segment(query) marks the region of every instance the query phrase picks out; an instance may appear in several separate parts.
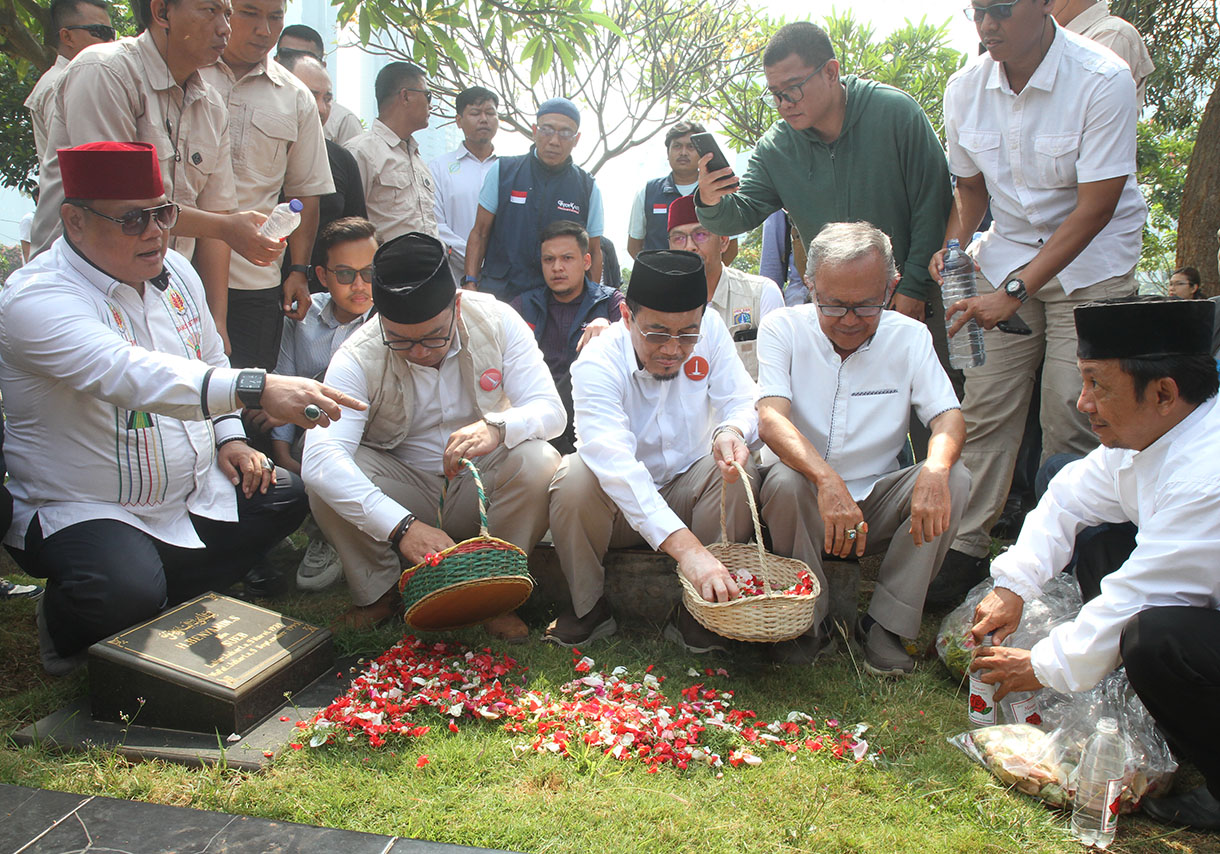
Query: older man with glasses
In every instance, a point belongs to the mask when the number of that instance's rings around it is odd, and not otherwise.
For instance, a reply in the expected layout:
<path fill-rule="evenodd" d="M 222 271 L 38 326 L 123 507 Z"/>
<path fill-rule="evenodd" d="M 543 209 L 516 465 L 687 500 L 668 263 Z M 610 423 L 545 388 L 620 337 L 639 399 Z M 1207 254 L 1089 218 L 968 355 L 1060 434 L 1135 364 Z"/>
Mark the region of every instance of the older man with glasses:
<path fill-rule="evenodd" d="M 925 595 L 948 549 L 969 494 L 971 476 L 959 460 L 966 430 L 956 395 L 933 350 L 929 330 L 899 313 L 884 310 L 899 279 L 888 236 L 866 223 L 836 223 L 825 226 L 810 244 L 806 274 L 812 304 L 778 311 L 765 318 L 759 333 L 759 434 L 765 443 L 761 509 L 777 552 L 807 562 L 825 588 L 823 554 L 841 558 L 877 553 L 884 554 L 868 613 L 857 621 L 856 636 L 864 649 L 864 666 L 875 675 L 900 676 L 913 672 L 914 663 L 900 639 L 918 636 Z M 912 407 L 931 433 L 925 462 L 902 468 L 898 456 L 905 446 L 909 413 Z M 829 648 L 833 639 L 824 621 L 829 605 L 823 597 L 811 632 L 794 643 L 793 656 L 810 661 Z"/>
<path fill-rule="evenodd" d="M 385 243 L 373 258 L 372 299 L 379 316 L 356 331 L 332 358 L 326 382 L 371 400 L 367 413 L 354 413 L 313 441 L 307 436 L 301 465 L 316 522 L 340 556 L 354 604 L 337 625 L 362 628 L 392 619 L 403 612 L 397 585 L 403 564 L 411 566 L 479 532 L 476 488 L 469 476 L 456 479 L 446 496 L 443 521 L 433 525 L 446 479 L 457 475 L 463 456 L 476 462 L 488 493 L 490 534 L 530 551 L 547 529 L 547 489 L 560 457 L 547 441 L 563 432 L 567 416 L 532 332 L 512 308 L 485 295 L 457 291 L 444 244 L 430 235 L 411 233 Z M 507 642 L 524 642 L 529 630 L 514 613 L 487 622 L 489 632 Z"/>

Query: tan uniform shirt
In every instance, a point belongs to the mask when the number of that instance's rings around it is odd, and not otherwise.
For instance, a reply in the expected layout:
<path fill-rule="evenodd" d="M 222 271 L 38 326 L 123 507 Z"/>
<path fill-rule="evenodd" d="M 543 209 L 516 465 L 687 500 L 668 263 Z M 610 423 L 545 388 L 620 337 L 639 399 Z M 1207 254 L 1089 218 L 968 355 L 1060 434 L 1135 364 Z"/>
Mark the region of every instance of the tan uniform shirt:
<path fill-rule="evenodd" d="M 55 63 L 42 75 L 33 88 L 24 103 L 30 115 L 35 141 L 36 152 L 40 162 L 45 153 L 51 101 L 57 83 L 70 61 L 62 56 L 57 56 Z"/>
<path fill-rule="evenodd" d="M 369 130 L 352 140 L 347 147 L 357 161 L 364 189 L 368 218 L 376 227 L 380 238 L 385 241 L 412 231 L 438 236 L 434 207 L 433 180 L 413 138 L 404 140 L 378 119 Z"/>
<path fill-rule="evenodd" d="M 204 80 L 218 90 L 227 102 L 230 118 L 230 136 L 238 209 L 270 213 L 279 201 L 281 191 L 289 198 L 320 196 L 334 191 L 321 123 L 312 93 L 292 74 L 268 57 L 238 80 L 223 59 L 201 71 Z M 230 265 L 229 288 L 244 290 L 259 290 L 277 287 L 282 279 L 279 265 L 257 266 L 234 252 Z"/>
<path fill-rule="evenodd" d="M 82 51 L 65 71 L 53 96 L 46 155 L 41 161 L 40 194 L 31 242 L 34 253 L 46 249 L 60 232 L 60 206 L 65 199 L 55 150 L 101 140 L 150 142 L 157 148 L 166 195 L 181 206 L 216 212 L 234 211 L 236 199 L 230 151 L 228 111 L 220 94 L 194 73 L 179 87 L 148 32 L 137 37 L 91 46 Z M 172 238 L 170 246 L 188 258 L 193 256 L 194 238 Z"/>
<path fill-rule="evenodd" d="M 328 120 L 323 127 L 326 138 L 342 146 L 346 146 L 350 141 L 364 132 L 365 128 L 354 112 L 337 102 L 333 102 Z"/>
<path fill-rule="evenodd" d="M 1110 49 L 1128 64 L 1137 87 L 1137 102 L 1141 109 L 1145 102 L 1146 79 L 1156 69 L 1141 35 L 1135 27 L 1123 18 L 1110 14 L 1107 0 L 1100 0 L 1091 7 L 1078 15 L 1065 25 L 1065 29 L 1090 39 Z"/>

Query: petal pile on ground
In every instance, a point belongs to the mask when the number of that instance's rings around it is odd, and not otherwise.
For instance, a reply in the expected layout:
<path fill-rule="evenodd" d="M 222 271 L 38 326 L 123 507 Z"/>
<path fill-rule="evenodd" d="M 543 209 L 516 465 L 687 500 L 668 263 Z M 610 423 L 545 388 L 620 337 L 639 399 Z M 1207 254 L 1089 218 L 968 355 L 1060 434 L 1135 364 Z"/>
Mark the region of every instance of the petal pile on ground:
<path fill-rule="evenodd" d="M 734 706 L 734 692 L 698 682 L 681 690 L 679 700 L 671 701 L 661 690 L 664 677 L 655 675 L 650 665 L 636 682 L 622 666 L 608 672 L 594 671 L 595 661 L 574 650 L 573 665 L 578 677 L 561 687 L 557 694 L 527 690 L 523 668 L 514 660 L 486 649 L 476 652 L 458 644 L 427 643 L 410 635 L 364 667 L 347 691 L 307 722 L 301 720 L 293 747 L 365 742 L 379 748 L 391 737 L 420 737 L 438 717 L 456 734 L 459 718 L 501 720 L 505 730 L 528 740 L 515 746 L 516 751 L 552 752 L 569 757 L 581 755 L 640 761 L 652 773 L 665 764 L 684 770 L 692 763 L 716 767 L 760 764 L 766 751 L 783 750 L 794 760 L 799 753 L 822 754 L 857 762 L 875 758 L 862 736 L 867 724 L 843 729 L 834 718 L 819 723 L 806 713 L 793 711 L 783 721 L 759 722 L 756 712 Z M 706 669 L 707 678 L 728 677 L 727 671 Z"/>

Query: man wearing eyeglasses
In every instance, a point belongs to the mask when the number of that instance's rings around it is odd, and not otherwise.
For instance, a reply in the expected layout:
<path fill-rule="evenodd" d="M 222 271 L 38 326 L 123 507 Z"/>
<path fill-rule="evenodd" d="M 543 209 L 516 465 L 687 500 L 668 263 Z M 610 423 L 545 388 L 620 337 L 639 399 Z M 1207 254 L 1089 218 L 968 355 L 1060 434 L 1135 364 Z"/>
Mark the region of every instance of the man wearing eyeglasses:
<path fill-rule="evenodd" d="M 54 41 L 57 53 L 55 62 L 38 80 L 24 103 L 30 115 L 35 141 L 35 149 L 40 162 L 45 154 L 51 101 L 55 85 L 70 61 L 85 48 L 94 44 L 113 41 L 115 37 L 107 3 L 103 0 L 54 0 L 50 7 L 51 30 L 55 35 Z"/>
<path fill-rule="evenodd" d="M 1112 52 L 1059 26 L 1052 15 L 1054 0 L 1015 0 L 972 5 L 966 9 L 986 51 L 950 79 L 945 95 L 945 118 L 950 167 L 958 181 L 944 239 L 958 239 L 979 266 L 978 296 L 946 307 L 953 335 L 972 317 L 984 328 L 985 364 L 965 370 L 964 410 L 968 440 L 962 456 L 976 483 L 958 535 L 930 597 L 949 604 L 986 576 L 991 527 L 1007 498 L 1036 373 L 1041 368 L 1042 461 L 1061 452 L 1083 457 L 1099 442 L 1075 404 L 1081 390 L 1073 309 L 1091 300 L 1130 296 L 1136 292 L 1135 272 L 1147 209 L 1135 179 L 1137 106 L 1133 76 Z M 1018 315 L 1033 334 L 1016 336 L 995 327 Z M 968 245 L 989 203 L 995 221 L 977 242 Z M 939 281 L 943 263 L 938 251 L 929 270 Z"/>
<path fill-rule="evenodd" d="M 942 146 L 925 113 L 911 97 L 898 89 L 851 75 L 844 76 L 825 31 L 811 22 L 794 22 L 776 31 L 762 57 L 767 86 L 762 98 L 781 118 L 762 136 L 740 181 L 729 169 L 710 175 L 701 159 L 697 208 L 700 221 L 718 235 L 748 232 L 783 207 L 806 241 L 829 222 L 863 220 L 871 223 L 889 235 L 902 277 L 891 307 L 928 324 L 935 339 L 944 342 L 939 292 L 925 266 L 942 244 L 943 230 L 935 225 L 951 206 L 951 186 Z"/>
<path fill-rule="evenodd" d="M 568 647 L 612 635 L 618 627 L 605 595 L 605 550 L 645 544 L 676 559 L 679 570 L 707 601 L 727 601 L 740 595 L 730 571 L 704 546 L 721 538 L 721 489 L 725 483 L 727 535 L 732 542 L 748 541 L 752 527 L 746 496 L 733 462 L 753 471 L 748 445 L 757 441 L 757 420 L 752 402 L 755 389 L 718 314 L 706 310 L 707 286 L 700 255 L 687 251 L 643 251 L 636 258 L 622 319 L 588 343 L 572 370 L 578 453 L 566 456 L 551 487 L 550 525 L 557 555 L 571 594 L 571 606 L 547 628 L 544 640 Z M 695 653 L 727 649 L 726 639 L 708 631 L 680 605 L 675 619 L 665 635 Z"/>
<path fill-rule="evenodd" d="M 457 477 L 449 489 L 440 526 L 433 525 L 446 479 L 458 476 L 462 457 L 474 461 L 488 490 L 488 527 L 490 534 L 529 551 L 547 530 L 547 489 L 560 457 L 547 441 L 563 432 L 565 411 L 531 331 L 513 309 L 489 296 L 457 290 L 442 242 L 430 235 L 411 233 L 385 243 L 374 256 L 372 294 L 377 316 L 352 335 L 334 356 L 326 376 L 327 385 L 360 391 L 371 402 L 367 413 L 346 413 L 342 422 L 314 437 L 307 436 L 301 466 L 315 520 L 340 557 L 354 604 L 335 625 L 362 629 L 401 615 L 403 606 L 397 585 L 403 564 L 409 567 L 479 532 L 476 489 L 470 477 Z M 512 643 L 525 641 L 529 630 L 514 613 L 484 624 L 494 636 Z"/>
<path fill-rule="evenodd" d="M 912 673 L 915 664 L 900 639 L 918 636 L 926 591 L 949 548 L 970 491 L 970 474 L 958 459 L 966 432 L 957 397 L 935 354 L 928 329 L 897 312 L 883 311 L 900 279 L 887 235 L 867 223 L 836 223 L 825 226 L 810 243 L 806 274 L 812 303 L 768 315 L 759 331 L 759 430 L 765 445 L 761 504 L 777 552 L 806 562 L 826 589 L 822 565 L 824 554 L 842 558 L 884 552 L 868 613 L 858 620 L 854 633 L 864 649 L 864 667 L 876 675 L 901 676 Z M 814 660 L 833 641 L 823 622 L 830 603 L 823 596 L 810 634 L 791 643 L 796 660 Z M 900 469 L 911 407 L 931 432 L 925 462 Z"/>
<path fill-rule="evenodd" d="M 83 650 L 96 641 L 208 589 L 221 590 L 240 579 L 274 545 L 298 526 L 307 508 L 301 481 L 247 445 L 238 408 L 264 408 L 270 416 L 308 428 L 340 418 L 340 405 L 360 408 L 365 404 L 309 379 L 230 369 L 199 278 L 185 258 L 166 248 L 179 208 L 165 198 L 156 149 L 148 143 L 93 143 L 57 152 L 67 200 L 61 207 L 65 235 L 9 279 L 0 299 L 0 384 L 7 415 L 6 456 L 16 511 L 4 542 L 26 572 L 49 580 L 38 618 L 42 663 L 58 676 L 83 663 Z"/>
<path fill-rule="evenodd" d="M 664 139 L 670 170 L 669 174 L 648 181 L 634 199 L 631 210 L 628 237 L 628 252 L 633 258 L 641 251 L 667 248 L 667 217 L 670 204 L 680 197 L 690 195 L 698 187 L 698 154 L 691 140 L 691 134 L 706 132 L 704 126 L 696 122 L 681 121 L 669 128 Z"/>
<path fill-rule="evenodd" d="M 434 183 L 412 134 L 428 126 L 432 96 L 425 72 L 413 63 L 390 62 L 378 74 L 374 85 L 379 114 L 369 129 L 348 142 L 346 146 L 356 159 L 362 179 L 368 217 L 384 240 L 388 241 L 410 232 L 437 235 L 437 225 L 434 209 Z"/>
<path fill-rule="evenodd" d="M 510 301 L 522 292 L 545 285 L 540 265 L 540 231 L 551 222 L 568 219 L 585 227 L 590 239 L 590 279 L 601 282 L 603 262 L 601 244 L 604 220 L 601 193 L 592 175 L 574 163 L 571 154 L 579 139 L 580 112 L 573 102 L 565 98 L 550 98 L 539 107 L 533 128 L 534 144 L 529 154 L 500 158 L 488 171 L 479 198 L 479 208 L 467 241 L 464 286 Z"/>
<path fill-rule="evenodd" d="M 785 306 L 784 297 L 778 286 L 769 279 L 733 268 L 723 263 L 723 254 L 731 239 L 714 234 L 698 221 L 693 196 L 684 196 L 669 204 L 667 220 L 669 249 L 694 251 L 703 259 L 708 293 L 708 305 L 721 316 L 733 339 L 737 352 L 751 377 L 757 380 L 758 372 L 756 341 L 759 322 L 772 311 Z"/>

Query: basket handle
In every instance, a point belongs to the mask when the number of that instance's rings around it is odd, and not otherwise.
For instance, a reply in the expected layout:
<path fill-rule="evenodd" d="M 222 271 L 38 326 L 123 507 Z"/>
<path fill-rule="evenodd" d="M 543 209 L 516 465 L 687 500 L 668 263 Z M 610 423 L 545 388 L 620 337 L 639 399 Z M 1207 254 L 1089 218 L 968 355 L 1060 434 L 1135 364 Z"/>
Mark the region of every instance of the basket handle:
<path fill-rule="evenodd" d="M 470 472 L 474 479 L 477 488 L 478 506 L 480 521 L 480 537 L 488 537 L 488 531 L 485 489 L 478 470 L 474 463 L 464 457 L 459 460 L 459 464 Z M 438 527 L 442 524 L 445 499 L 452 479 L 447 476 L 438 507 Z"/>
<path fill-rule="evenodd" d="M 750 479 L 748 474 L 740 463 L 733 461 L 732 465 L 739 473 L 741 482 L 746 492 L 748 503 L 752 516 L 760 562 L 760 571 L 766 567 L 766 554 L 763 544 L 760 519 L 753 493 L 749 483 Z M 728 544 L 726 502 L 727 481 L 722 478 L 721 484 L 720 509 L 721 541 Z M 766 571 L 761 571 L 765 595 L 771 595 L 772 591 Z"/>

